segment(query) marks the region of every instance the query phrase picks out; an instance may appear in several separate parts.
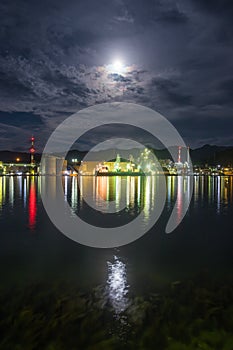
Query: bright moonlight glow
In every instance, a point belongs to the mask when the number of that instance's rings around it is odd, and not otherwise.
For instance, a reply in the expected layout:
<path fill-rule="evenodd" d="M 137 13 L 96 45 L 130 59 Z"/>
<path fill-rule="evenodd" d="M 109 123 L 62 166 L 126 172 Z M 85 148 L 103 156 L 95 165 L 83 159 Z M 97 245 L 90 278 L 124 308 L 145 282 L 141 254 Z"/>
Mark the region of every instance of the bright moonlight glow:
<path fill-rule="evenodd" d="M 108 65 L 107 68 L 109 72 L 119 74 L 123 74 L 126 70 L 126 68 L 122 61 L 119 59 L 115 59 L 117 60 L 114 60 L 112 64 Z"/>
<path fill-rule="evenodd" d="M 117 60 L 113 62 L 113 68 L 117 71 L 121 71 L 123 69 L 123 65 L 122 61 L 118 60 Z"/>

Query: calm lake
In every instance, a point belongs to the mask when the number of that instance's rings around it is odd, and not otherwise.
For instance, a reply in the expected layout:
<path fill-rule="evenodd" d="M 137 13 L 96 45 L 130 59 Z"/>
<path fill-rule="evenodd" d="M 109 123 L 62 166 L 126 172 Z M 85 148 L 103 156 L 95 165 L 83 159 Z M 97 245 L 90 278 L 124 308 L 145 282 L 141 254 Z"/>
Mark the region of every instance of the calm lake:
<path fill-rule="evenodd" d="M 126 309 L 130 302 L 130 298 L 146 295 L 151 292 L 160 291 L 163 287 L 171 284 L 194 279 L 203 271 L 222 284 L 232 276 L 233 258 L 233 177 L 210 177 L 206 176 L 194 177 L 194 189 L 190 207 L 181 224 L 170 234 L 165 234 L 165 227 L 176 199 L 185 185 L 188 189 L 188 177 L 166 177 L 167 193 L 165 206 L 161 216 L 153 228 L 141 238 L 130 244 L 115 249 L 98 249 L 81 245 L 69 239 L 55 228 L 44 210 L 40 195 L 43 177 L 0 177 L 0 220 L 1 234 L 0 254 L 1 292 L 10 291 L 14 293 L 14 288 L 23 290 L 29 286 L 42 285 L 70 285 L 78 290 L 88 293 L 96 287 L 101 286 L 98 293 L 103 293 L 103 299 L 107 298 L 112 308 L 112 312 L 118 315 Z M 86 221 L 104 227 L 113 226 L 112 214 L 119 225 L 131 220 L 142 210 L 143 216 L 142 224 L 147 222 L 151 212 L 151 208 L 156 205 L 155 190 L 159 180 L 155 177 L 146 178 L 134 177 L 95 177 L 83 176 L 78 187 L 78 177 L 63 177 L 64 197 L 71 206 L 73 215 L 77 214 Z M 113 201 L 116 207 L 121 200 L 125 205 L 125 209 L 115 214 L 106 213 L 106 203 Z M 98 216 L 86 203 L 83 197 L 94 199 L 99 212 Z M 51 178 L 51 192 L 56 189 L 56 178 Z M 178 205 L 176 217 L 180 215 Z"/>
<path fill-rule="evenodd" d="M 164 283 L 193 275 L 203 268 L 223 276 L 232 270 L 233 226 L 232 220 L 233 210 L 233 177 L 195 177 L 193 197 L 190 207 L 184 219 L 174 232 L 169 235 L 165 234 L 165 227 L 176 198 L 179 181 L 186 181 L 179 177 L 167 177 L 167 198 L 165 207 L 162 215 L 154 227 L 140 239 L 128 245 L 115 249 L 99 249 L 86 247 L 70 240 L 58 231 L 50 221 L 43 207 L 40 195 L 41 177 L 0 177 L 0 181 L 1 273 L 3 286 L 9 283 L 20 284 L 47 279 L 70 279 L 74 283 L 84 287 L 107 282 L 108 276 L 108 262 L 113 262 L 115 255 L 125 266 L 128 282 L 131 288 L 149 288 L 150 283 Z M 144 203 L 143 211 L 145 223 L 150 213 L 150 209 L 154 202 L 152 184 L 142 178 L 118 177 L 98 177 L 98 188 L 102 198 L 108 201 L 124 196 L 125 210 L 116 214 L 121 224 L 128 217 L 136 215 Z M 98 225 L 107 227 L 111 225 L 112 219 L 111 214 L 105 214 L 100 201 L 98 209 L 104 213 L 98 218 L 86 204 L 82 197 L 93 196 L 96 177 L 81 177 L 80 194 L 77 177 L 67 177 L 63 178 L 64 186 L 64 193 L 67 197 L 73 211 Z M 139 179 L 142 183 L 140 187 L 140 194 L 137 187 Z M 56 178 L 52 178 L 51 182 L 56 184 Z"/>

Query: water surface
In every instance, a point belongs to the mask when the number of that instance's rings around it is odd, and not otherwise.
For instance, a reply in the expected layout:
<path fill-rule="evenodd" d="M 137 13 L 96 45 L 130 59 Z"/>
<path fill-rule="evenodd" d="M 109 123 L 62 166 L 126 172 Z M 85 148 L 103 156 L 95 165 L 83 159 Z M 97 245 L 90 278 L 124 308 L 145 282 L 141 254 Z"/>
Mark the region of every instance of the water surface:
<path fill-rule="evenodd" d="M 192 276 L 205 268 L 221 278 L 231 272 L 233 260 L 232 256 L 233 240 L 232 230 L 233 198 L 233 177 L 194 177 L 194 191 L 190 207 L 184 219 L 174 232 L 169 235 L 165 234 L 165 227 L 177 197 L 178 205 L 176 209 L 177 221 L 179 217 L 182 197 L 179 193 L 185 189 L 189 190 L 187 177 L 167 177 L 167 196 L 164 210 L 160 218 L 153 228 L 144 236 L 131 244 L 115 249 L 97 249 L 84 246 L 70 240 L 58 231 L 50 221 L 43 207 L 40 196 L 41 184 L 41 177 L 15 177 L 0 177 L 0 212 L 1 242 L 0 249 L 2 285 L 29 283 L 35 281 L 51 280 L 58 281 L 62 280 L 71 281 L 82 288 L 88 288 L 94 285 L 109 283 L 109 264 L 114 264 L 116 257 L 124 266 L 124 274 L 132 290 L 139 291 L 149 288 L 151 284 L 158 285 Z M 156 188 L 159 184 L 159 179 L 155 177 L 142 178 L 138 177 L 81 177 L 80 190 L 77 177 L 64 177 L 63 181 L 64 189 L 64 197 L 70 204 L 73 215 L 78 214 L 86 221 L 105 227 L 111 227 L 115 222 L 112 215 L 116 216 L 119 226 L 131 220 L 142 211 L 143 215 L 142 225 L 146 224 L 152 209 L 156 204 Z M 124 201 L 125 209 L 114 214 L 107 214 L 107 206 L 114 199 L 116 210 L 119 202 Z M 83 198 L 91 197 L 96 203 L 99 215 L 88 207 Z M 56 191 L 56 178 L 51 178 L 51 191 Z"/>

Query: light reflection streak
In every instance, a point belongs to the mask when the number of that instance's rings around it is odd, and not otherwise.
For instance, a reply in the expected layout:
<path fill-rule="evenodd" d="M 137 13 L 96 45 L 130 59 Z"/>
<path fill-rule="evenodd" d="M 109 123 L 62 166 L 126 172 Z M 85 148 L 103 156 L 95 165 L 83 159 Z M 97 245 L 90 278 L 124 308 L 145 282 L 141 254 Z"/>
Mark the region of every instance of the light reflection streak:
<path fill-rule="evenodd" d="M 81 175 L 79 178 L 79 185 L 80 197 L 83 197 L 83 179 L 84 179 Z M 97 185 L 98 187 L 98 184 Z"/>
<path fill-rule="evenodd" d="M 143 213 L 144 211 L 144 218 L 146 222 L 149 219 L 151 203 L 150 204 L 151 186 L 151 177 L 146 177 L 145 182 L 146 180 L 145 189 L 144 206 Z M 153 194 L 154 196 L 154 193 Z"/>
<path fill-rule="evenodd" d="M 155 202 L 155 197 L 156 189 L 155 180 L 157 180 L 157 177 L 156 179 L 153 175 L 151 178 L 152 183 L 151 194 L 151 209 L 153 210 Z M 158 185 L 159 187 L 159 184 Z"/>
<path fill-rule="evenodd" d="M 0 177 L 0 208 L 2 208 L 3 202 L 3 179 L 4 178 Z"/>
<path fill-rule="evenodd" d="M 71 198 L 71 207 L 74 211 L 74 215 L 77 208 L 78 191 L 77 186 L 78 186 L 77 181 L 77 177 L 72 177 L 72 183 L 71 187 L 72 185 Z"/>
<path fill-rule="evenodd" d="M 229 178 L 224 176 L 223 180 L 224 182 L 224 195 L 223 197 L 224 201 L 224 205 L 227 205 L 228 203 L 228 192 Z"/>
<path fill-rule="evenodd" d="M 138 177 L 137 180 L 137 203 L 140 207 L 141 193 L 141 177 Z"/>
<path fill-rule="evenodd" d="M 175 177 L 172 176 L 171 187 L 171 194 L 172 200 L 174 198 L 175 188 L 175 184 L 176 180 Z"/>
<path fill-rule="evenodd" d="M 128 208 L 130 201 L 130 177 L 127 177 L 126 193 L 126 205 Z"/>
<path fill-rule="evenodd" d="M 38 194 L 41 195 L 41 177 L 38 177 L 37 180 L 37 186 Z"/>
<path fill-rule="evenodd" d="M 99 196 L 102 200 L 107 201 L 108 201 L 109 197 L 109 178 L 104 176 L 105 177 L 97 177 L 97 196 Z"/>
<path fill-rule="evenodd" d="M 93 191 L 95 203 L 99 209 L 106 212 L 107 210 L 108 212 L 110 196 L 110 191 L 111 193 L 111 198 L 112 196 L 112 192 L 110 188 L 110 184 L 109 177 L 103 176 L 99 177 L 96 177 L 96 191 L 94 186 L 93 188 Z M 84 194 L 87 195 L 87 192 Z"/>
<path fill-rule="evenodd" d="M 212 201 L 214 201 L 215 193 L 215 178 L 213 177 L 211 178 L 212 182 Z"/>
<path fill-rule="evenodd" d="M 27 198 L 27 180 L 28 179 L 24 178 L 23 183 L 23 198 L 24 208 L 26 208 Z"/>
<path fill-rule="evenodd" d="M 114 263 L 107 262 L 108 268 L 108 277 L 106 286 L 106 290 L 109 301 L 115 312 L 117 316 L 124 311 L 128 307 L 129 303 L 129 299 L 127 296 L 129 290 L 129 286 L 127 282 L 127 276 L 126 265 L 116 256 L 114 256 Z"/>
<path fill-rule="evenodd" d="M 181 215 L 182 213 L 183 197 L 183 186 L 184 186 L 183 182 L 183 178 L 182 176 L 178 176 L 177 187 L 177 222 L 180 222 Z"/>
<path fill-rule="evenodd" d="M 231 175 L 230 180 L 230 186 L 229 184 L 230 188 L 229 186 L 230 194 L 230 201 L 232 204 L 233 198 L 233 189 L 232 191 L 233 183 L 233 178 Z"/>
<path fill-rule="evenodd" d="M 135 177 L 130 177 L 130 203 L 133 207 L 134 204 L 135 194 Z"/>
<path fill-rule="evenodd" d="M 17 182 L 18 182 L 17 186 L 19 190 L 19 196 L 21 199 L 22 195 L 22 179 L 19 175 L 17 178 Z"/>
<path fill-rule="evenodd" d="M 6 196 L 6 179 L 4 176 L 3 183 L 3 204 L 5 204 Z"/>
<path fill-rule="evenodd" d="M 201 181 L 201 198 L 203 201 L 204 195 L 204 183 L 205 177 L 202 176 L 200 177 Z"/>
<path fill-rule="evenodd" d="M 194 176 L 194 207 L 197 207 L 197 202 L 198 204 L 197 200 L 199 195 L 200 190 L 199 186 L 200 188 L 200 177 L 198 176 Z"/>
<path fill-rule="evenodd" d="M 69 177 L 65 176 L 64 183 L 64 195 L 65 201 L 67 201 L 68 187 L 68 178 Z"/>
<path fill-rule="evenodd" d="M 116 179 L 116 208 L 118 211 L 119 207 L 121 198 L 121 177 L 117 176 Z"/>
<path fill-rule="evenodd" d="M 167 206 L 169 210 L 171 206 L 171 178 L 169 175 L 167 178 Z"/>
<path fill-rule="evenodd" d="M 28 206 L 29 214 L 29 226 L 30 230 L 34 231 L 36 224 L 37 205 L 36 198 L 36 189 L 35 178 L 33 177 L 32 176 L 30 184 L 29 197 L 29 202 Z"/>
<path fill-rule="evenodd" d="M 12 176 L 10 176 L 9 183 L 9 203 L 13 208 L 14 202 L 14 177 Z"/>
<path fill-rule="evenodd" d="M 191 193 L 191 180 L 190 176 L 186 176 L 185 181 L 186 179 L 187 191 L 188 195 L 187 196 L 187 201 L 191 200 L 190 199 Z"/>
<path fill-rule="evenodd" d="M 212 193 L 211 180 L 208 176 L 206 179 L 208 183 L 208 202 L 211 203 Z"/>
<path fill-rule="evenodd" d="M 96 198 L 98 194 L 98 186 L 97 177 L 94 176 L 92 182 L 92 189 L 93 187 L 92 195 L 92 200 L 94 201 Z"/>
<path fill-rule="evenodd" d="M 218 176 L 217 179 L 217 211 L 218 215 L 220 213 L 221 205 L 221 185 L 220 176 Z"/>

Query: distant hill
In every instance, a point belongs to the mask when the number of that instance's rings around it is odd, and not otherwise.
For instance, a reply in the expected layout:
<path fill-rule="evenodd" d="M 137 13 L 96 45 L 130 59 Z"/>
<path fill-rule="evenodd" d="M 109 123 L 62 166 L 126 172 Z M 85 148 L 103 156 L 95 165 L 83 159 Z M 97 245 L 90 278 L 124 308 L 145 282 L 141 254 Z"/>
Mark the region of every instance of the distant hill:
<path fill-rule="evenodd" d="M 216 162 L 220 163 L 221 164 L 229 165 L 229 166 L 233 167 L 233 147 L 231 147 L 224 150 L 225 151 L 217 152 L 216 155 Z"/>
<path fill-rule="evenodd" d="M 0 161 L 7 162 L 12 162 L 12 163 L 16 162 L 16 159 L 19 158 L 20 158 L 20 162 L 27 163 L 31 162 L 30 161 L 30 154 L 25 152 L 6 151 L 0 151 Z M 34 156 L 36 161 L 40 161 L 41 155 L 36 153 Z"/>
<path fill-rule="evenodd" d="M 227 146 L 205 145 L 201 147 L 196 149 L 191 149 L 190 152 L 191 159 L 193 164 L 198 165 L 203 165 L 207 164 L 211 165 L 218 164 L 229 166 L 227 165 L 233 166 L 233 147 Z M 106 156 L 109 159 L 115 158 L 118 152 L 122 158 L 127 159 L 127 156 L 131 153 L 137 156 L 140 152 L 140 149 L 133 149 L 131 150 L 113 150 L 105 151 L 93 152 L 91 158 L 93 160 L 106 160 Z M 28 163 L 30 161 L 30 157 L 29 153 L 23 152 L 4 151 L 0 151 L 0 161 L 7 162 L 16 162 L 16 158 L 20 158 L 22 162 Z M 67 159 L 71 164 L 72 159 L 76 159 L 80 162 L 88 152 L 75 150 L 70 150 L 67 155 Z M 169 151 L 166 149 L 159 150 L 154 150 L 155 154 L 158 159 L 167 159 L 171 158 Z M 187 156 L 185 148 L 181 151 L 182 161 L 185 161 Z M 35 160 L 39 162 L 42 154 L 36 153 L 35 156 Z M 178 153 L 177 146 L 175 149 Z"/>
<path fill-rule="evenodd" d="M 224 165 L 233 165 L 233 147 L 222 146 L 204 145 L 203 147 L 196 149 L 190 151 L 190 153 L 193 164 L 203 165 L 207 163 L 211 165 L 212 164 L 216 164 L 218 163 Z"/>

